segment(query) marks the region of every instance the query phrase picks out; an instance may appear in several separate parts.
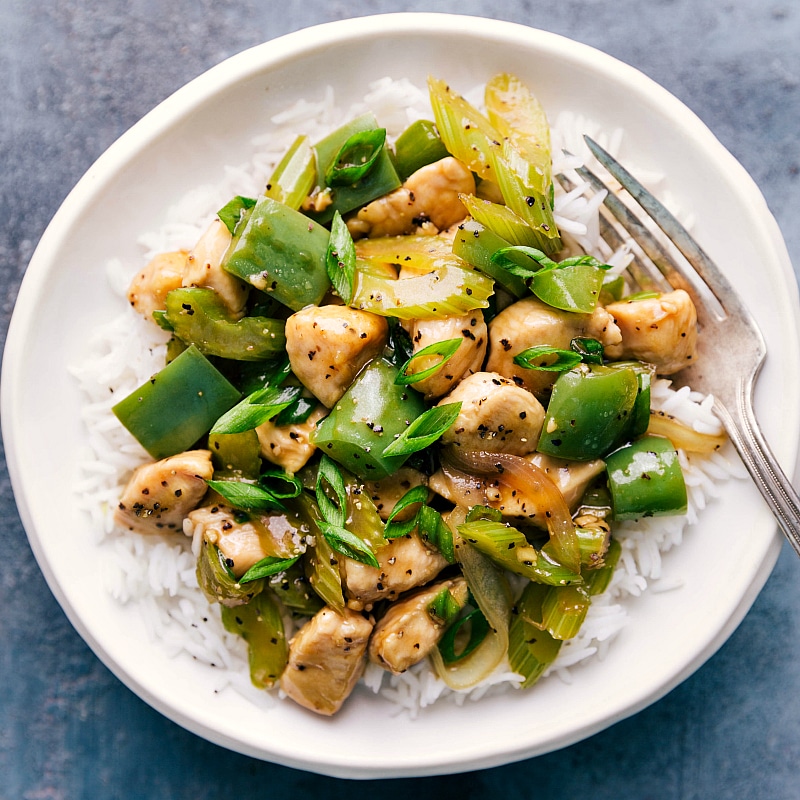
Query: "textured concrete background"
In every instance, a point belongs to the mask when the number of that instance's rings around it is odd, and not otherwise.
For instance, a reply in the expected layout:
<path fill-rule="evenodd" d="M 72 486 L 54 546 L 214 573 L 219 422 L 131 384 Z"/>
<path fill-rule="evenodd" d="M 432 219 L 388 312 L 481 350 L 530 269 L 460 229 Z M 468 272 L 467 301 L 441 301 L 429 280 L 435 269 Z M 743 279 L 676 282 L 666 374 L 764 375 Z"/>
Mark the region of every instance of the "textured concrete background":
<path fill-rule="evenodd" d="M 99 662 L 72 629 L 49 592 L 32 557 L 16 512 L 4 460 L 0 462 L 0 502 L 5 510 L 0 539 L 0 800 L 98 798 L 343 797 L 461 797 L 638 799 L 800 798 L 800 565 L 787 546 L 767 586 L 736 633 L 715 657 L 670 695 L 647 710 L 576 746 L 521 764 L 448 778 L 358 783 L 325 779 L 248 759 L 211 745 L 162 718 L 121 685 Z M 0 257 L 2 344 L 20 280 L 40 235 L 72 185 L 114 139 L 180 85 L 226 57 L 249 46 L 308 25 L 361 14 L 407 10 L 435 10 L 499 17 L 561 33 L 599 48 L 635 66 L 661 83 L 696 111 L 757 180 L 781 226 L 795 266 L 800 267 L 800 137 L 800 3 L 796 0 L 482 0 L 388 3 L 377 0 L 283 0 L 95 0 L 91 2 L 0 0 Z"/>

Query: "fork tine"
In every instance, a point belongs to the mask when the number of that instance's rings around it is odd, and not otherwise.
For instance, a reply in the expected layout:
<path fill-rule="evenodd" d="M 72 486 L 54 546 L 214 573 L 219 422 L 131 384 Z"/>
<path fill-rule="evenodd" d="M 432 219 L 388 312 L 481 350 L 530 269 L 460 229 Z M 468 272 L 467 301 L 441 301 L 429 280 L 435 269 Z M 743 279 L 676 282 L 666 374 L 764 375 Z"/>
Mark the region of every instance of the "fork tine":
<path fill-rule="evenodd" d="M 679 221 L 635 178 L 606 151 L 586 134 L 584 140 L 595 157 L 636 201 L 664 233 L 688 262 L 689 269 L 683 267 L 671 257 L 643 225 L 619 199 L 615 197 L 614 207 L 606 201 L 607 207 L 629 231 L 673 286 L 684 288 L 699 302 L 698 312 L 702 308 L 718 320 L 725 319 L 727 315 L 721 301 L 710 287 L 708 282 L 727 287 L 727 282 L 716 266 Z M 620 206 L 625 220 L 617 214 Z M 600 186 L 607 187 L 594 176 Z M 654 243 L 656 249 L 650 254 Z"/>

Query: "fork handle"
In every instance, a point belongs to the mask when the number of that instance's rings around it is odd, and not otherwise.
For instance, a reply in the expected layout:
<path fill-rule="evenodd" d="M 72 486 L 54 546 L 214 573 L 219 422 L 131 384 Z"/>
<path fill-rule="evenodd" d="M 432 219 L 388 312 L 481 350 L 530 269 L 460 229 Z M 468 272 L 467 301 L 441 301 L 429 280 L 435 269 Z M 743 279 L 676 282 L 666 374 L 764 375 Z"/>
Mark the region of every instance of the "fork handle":
<path fill-rule="evenodd" d="M 730 409 L 715 398 L 714 408 L 753 480 L 773 513 L 782 531 L 798 555 L 800 555 L 800 499 L 773 454 L 761 431 L 752 406 L 752 385 L 742 388 L 737 397 L 737 402 Z"/>

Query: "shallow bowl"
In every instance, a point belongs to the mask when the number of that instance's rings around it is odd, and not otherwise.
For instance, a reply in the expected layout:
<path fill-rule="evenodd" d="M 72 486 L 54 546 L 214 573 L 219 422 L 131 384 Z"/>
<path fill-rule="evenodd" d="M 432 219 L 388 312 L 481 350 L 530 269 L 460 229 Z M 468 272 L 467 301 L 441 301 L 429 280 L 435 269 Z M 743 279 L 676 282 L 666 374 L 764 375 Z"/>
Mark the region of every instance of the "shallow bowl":
<path fill-rule="evenodd" d="M 110 258 L 141 259 L 136 237 L 161 225 L 170 206 L 191 187 L 219 182 L 224 165 L 251 151 L 253 137 L 270 129 L 270 117 L 299 97 L 318 96 L 324 85 L 332 85 L 342 106 L 363 97 L 370 81 L 385 74 L 422 83 L 432 73 L 464 91 L 502 70 L 518 74 L 536 91 L 552 120 L 561 110 L 577 111 L 604 129 L 625 129 L 621 158 L 662 173 L 676 203 L 694 213 L 696 237 L 744 292 L 763 328 L 770 354 L 758 386 L 756 407 L 779 461 L 791 472 L 797 455 L 800 396 L 797 298 L 791 266 L 777 226 L 754 182 L 691 110 L 640 72 L 587 46 L 531 28 L 479 18 L 432 14 L 401 14 L 347 20 L 297 32 L 236 55 L 180 89 L 120 138 L 92 167 L 68 197 L 41 239 L 23 282 L 9 332 L 2 377 L 3 436 L 14 490 L 30 543 L 50 587 L 77 630 L 103 662 L 139 696 L 175 722 L 216 743 L 257 758 L 330 775 L 362 778 L 440 774 L 498 765 L 548 752 L 587 737 L 657 700 L 693 672 L 719 648 L 746 613 L 774 565 L 780 546 L 775 524 L 749 482 L 726 484 L 681 545 L 664 558 L 664 574 L 682 586 L 668 593 L 649 593 L 629 603 L 630 622 L 603 658 L 575 671 L 572 685 L 550 678 L 528 693 L 514 692 L 458 707 L 448 702 L 425 710 L 417 719 L 394 715 L 386 702 L 361 689 L 334 719 L 319 718 L 287 702 L 266 713 L 234 692 L 214 693 L 214 673 L 187 658 L 171 658 L 147 635 L 141 615 L 113 600 L 103 587 L 99 551 L 73 495 L 77 455 L 86 443 L 77 388 L 64 366 L 79 360 L 94 327 L 118 314 L 122 301 L 109 290 L 104 267 Z M 752 291 L 753 264 L 759 266 L 759 291 Z"/>

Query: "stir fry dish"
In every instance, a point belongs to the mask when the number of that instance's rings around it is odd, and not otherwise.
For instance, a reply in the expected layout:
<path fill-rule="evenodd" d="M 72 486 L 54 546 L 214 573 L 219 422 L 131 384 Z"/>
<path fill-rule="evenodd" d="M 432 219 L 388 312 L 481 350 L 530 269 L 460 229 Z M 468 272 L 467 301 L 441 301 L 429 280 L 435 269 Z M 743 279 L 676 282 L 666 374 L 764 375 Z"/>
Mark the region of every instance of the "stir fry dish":
<path fill-rule="evenodd" d="M 518 674 L 523 687 L 534 685 L 581 626 L 594 597 L 606 590 L 619 557 L 615 522 L 686 512 L 687 493 L 678 450 L 714 451 L 721 438 L 698 433 L 651 409 L 651 383 L 694 362 L 698 322 L 687 293 L 632 293 L 625 274 L 563 239 L 555 220 L 550 131 L 541 104 L 518 78 L 502 73 L 489 80 L 480 110 L 438 79 L 428 80 L 433 119 L 414 122 L 393 142 L 371 113 L 355 118 L 316 144 L 299 134 L 258 197 L 233 197 L 190 251 L 161 253 L 136 275 L 127 293 L 132 308 L 170 334 L 164 368 L 114 407 L 114 413 L 153 459 L 136 469 L 119 500 L 115 522 L 135 533 L 194 537 L 198 587 L 220 610 L 224 626 L 247 642 L 251 680 L 325 716 L 337 713 L 370 663 L 398 675 L 424 660 L 454 690 L 476 686 L 501 666 Z"/>

